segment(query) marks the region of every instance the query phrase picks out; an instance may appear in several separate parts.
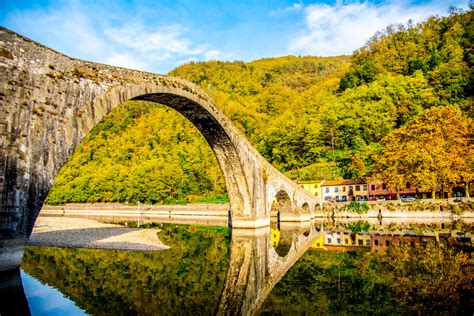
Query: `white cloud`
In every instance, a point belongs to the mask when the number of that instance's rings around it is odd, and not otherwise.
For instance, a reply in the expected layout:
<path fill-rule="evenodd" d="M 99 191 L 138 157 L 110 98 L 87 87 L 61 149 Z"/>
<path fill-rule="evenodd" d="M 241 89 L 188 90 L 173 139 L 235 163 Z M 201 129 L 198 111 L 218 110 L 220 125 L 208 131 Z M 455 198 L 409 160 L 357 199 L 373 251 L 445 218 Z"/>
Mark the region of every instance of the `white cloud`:
<path fill-rule="evenodd" d="M 156 27 L 156 29 L 152 31 L 140 24 L 126 24 L 118 28 L 110 28 L 105 30 L 104 32 L 111 40 L 120 45 L 127 48 L 145 53 L 152 52 L 167 52 L 183 54 L 200 54 L 204 51 L 203 47 L 192 47 L 192 42 L 189 40 L 182 37 L 183 29 L 178 25 L 163 27 Z"/>
<path fill-rule="evenodd" d="M 71 55 L 71 57 L 85 57 L 89 58 L 96 56 L 97 52 L 104 50 L 105 46 L 90 18 L 80 3 L 73 1 L 66 7 L 51 9 L 34 9 L 27 11 L 17 11 L 12 13 L 7 19 L 7 23 L 13 26 L 16 31 L 39 40 L 44 39 L 43 44 L 50 45 L 54 48 Z"/>
<path fill-rule="evenodd" d="M 357 1 L 346 4 L 338 1 L 335 5 L 319 4 L 311 5 L 305 8 L 304 30 L 289 43 L 289 51 L 296 54 L 305 54 L 325 56 L 348 54 L 365 44 L 375 33 L 394 23 L 407 23 L 409 19 L 419 22 L 435 14 L 446 15 L 449 5 L 444 1 L 437 1 L 416 5 L 407 0 L 404 1 L 394 1 L 377 4 Z M 453 5 L 466 5 L 463 3 L 454 3 Z"/>
<path fill-rule="evenodd" d="M 303 7 L 303 5 L 300 1 L 299 3 L 295 3 L 288 7 L 278 9 L 270 12 L 270 16 L 272 16 L 290 13 L 300 11 Z"/>
<path fill-rule="evenodd" d="M 112 53 L 105 61 L 105 63 L 110 65 L 133 69 L 140 70 L 147 70 L 147 66 L 146 63 L 127 53 Z"/>

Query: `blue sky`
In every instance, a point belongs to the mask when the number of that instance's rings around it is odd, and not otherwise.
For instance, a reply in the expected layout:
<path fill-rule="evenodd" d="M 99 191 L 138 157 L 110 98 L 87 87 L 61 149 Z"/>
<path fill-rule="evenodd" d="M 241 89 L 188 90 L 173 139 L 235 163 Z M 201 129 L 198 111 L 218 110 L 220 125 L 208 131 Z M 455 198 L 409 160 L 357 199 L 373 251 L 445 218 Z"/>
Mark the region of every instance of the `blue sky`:
<path fill-rule="evenodd" d="M 73 57 L 130 68 L 165 73 L 186 62 L 213 60 L 240 60 L 249 61 L 266 57 L 289 55 L 307 55 L 328 56 L 350 54 L 365 43 L 376 32 L 393 23 L 405 23 L 410 19 L 417 23 L 432 15 L 447 15 L 450 6 L 467 9 L 469 0 L 373 1 L 288 1 L 281 0 L 243 1 L 208 1 L 177 1 L 118 1 L 104 0 L 40 1 L 0 0 L 0 24 L 14 31 Z"/>

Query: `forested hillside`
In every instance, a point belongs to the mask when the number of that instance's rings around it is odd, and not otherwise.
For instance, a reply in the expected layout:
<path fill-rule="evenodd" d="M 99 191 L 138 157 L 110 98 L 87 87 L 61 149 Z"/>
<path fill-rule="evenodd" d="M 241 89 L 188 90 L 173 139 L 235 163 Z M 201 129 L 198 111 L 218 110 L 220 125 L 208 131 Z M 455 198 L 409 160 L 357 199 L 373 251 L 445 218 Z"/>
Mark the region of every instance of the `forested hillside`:
<path fill-rule="evenodd" d="M 459 107 L 466 116 L 473 116 L 473 52 L 474 24 L 471 10 L 467 12 L 453 11 L 449 17 L 433 17 L 418 25 L 396 25 L 379 32 L 363 47 L 350 56 L 324 58 L 291 56 L 264 59 L 248 63 L 216 61 L 186 64 L 172 71 L 170 75 L 190 80 L 203 88 L 265 158 L 293 179 L 356 177 L 370 172 L 385 136 L 409 122 L 429 108 L 448 105 Z M 159 203 L 170 203 L 208 200 L 225 193 L 225 186 L 216 162 L 209 147 L 195 128 L 181 116 L 161 106 L 129 102 L 105 119 L 80 146 L 59 176 L 48 199 L 48 203 L 109 201 Z"/>

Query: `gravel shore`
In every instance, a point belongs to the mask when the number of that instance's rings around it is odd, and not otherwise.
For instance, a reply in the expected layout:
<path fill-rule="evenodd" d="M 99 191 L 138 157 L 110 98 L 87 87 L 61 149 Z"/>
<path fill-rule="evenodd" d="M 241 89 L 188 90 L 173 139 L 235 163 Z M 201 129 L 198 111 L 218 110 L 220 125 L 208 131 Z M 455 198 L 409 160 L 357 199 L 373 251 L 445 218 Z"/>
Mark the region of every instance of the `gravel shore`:
<path fill-rule="evenodd" d="M 58 217 L 38 217 L 29 241 L 29 245 L 38 246 L 70 247 L 81 248 L 113 249 L 118 250 L 153 251 L 170 248 L 161 242 L 157 236 L 158 229 L 150 229 L 130 228 L 118 225 L 101 223 L 91 219 Z"/>

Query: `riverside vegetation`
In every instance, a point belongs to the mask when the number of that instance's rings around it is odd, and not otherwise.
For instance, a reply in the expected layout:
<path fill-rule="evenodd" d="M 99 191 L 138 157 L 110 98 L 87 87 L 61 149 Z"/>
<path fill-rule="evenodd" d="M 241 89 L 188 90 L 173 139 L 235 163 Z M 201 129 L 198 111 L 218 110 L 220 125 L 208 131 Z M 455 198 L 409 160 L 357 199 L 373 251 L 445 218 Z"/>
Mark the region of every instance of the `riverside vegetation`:
<path fill-rule="evenodd" d="M 263 59 L 247 63 L 215 61 L 185 64 L 172 71 L 170 75 L 186 79 L 200 86 L 214 99 L 217 105 L 266 159 L 292 179 L 304 179 L 372 176 L 382 178 L 391 186 L 398 188 L 408 182 L 413 186 L 429 190 L 449 183 L 473 181 L 473 137 L 473 50 L 474 28 L 473 12 L 471 7 L 466 13 L 454 9 L 448 17 L 432 17 L 420 24 L 393 25 L 378 33 L 364 46 L 349 56 L 329 57 L 291 56 Z M 182 116 L 160 105 L 141 102 L 128 102 L 115 110 L 96 126 L 77 149 L 59 175 L 47 199 L 47 203 L 86 202 L 174 203 L 227 201 L 224 181 L 212 151 L 198 131 Z"/>

